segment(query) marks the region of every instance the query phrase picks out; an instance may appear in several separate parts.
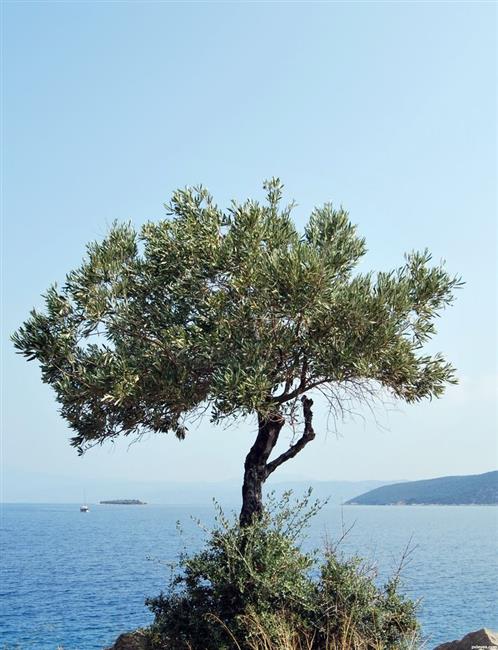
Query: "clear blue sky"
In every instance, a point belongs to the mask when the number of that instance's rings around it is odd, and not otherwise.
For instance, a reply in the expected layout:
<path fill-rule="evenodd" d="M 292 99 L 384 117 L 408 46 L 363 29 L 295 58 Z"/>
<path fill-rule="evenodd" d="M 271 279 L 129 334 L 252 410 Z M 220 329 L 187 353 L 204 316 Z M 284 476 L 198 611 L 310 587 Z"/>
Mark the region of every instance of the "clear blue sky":
<path fill-rule="evenodd" d="M 100 477 L 161 480 L 225 479 L 238 477 L 253 434 L 248 425 L 215 431 L 207 422 L 182 443 L 169 436 L 151 436 L 129 450 L 126 442 L 93 450 L 80 459 L 68 444 L 69 431 L 59 416 L 50 390 L 40 383 L 38 367 L 15 355 L 7 336 L 22 322 L 47 286 L 80 263 L 87 241 L 102 237 L 113 219 L 131 219 L 136 225 L 163 215 L 162 205 L 179 185 L 204 183 L 221 203 L 261 194 L 262 180 L 276 174 L 286 182 L 287 198 L 297 200 L 296 221 L 302 225 L 313 205 L 330 200 L 345 205 L 369 244 L 364 268 L 388 269 L 401 263 L 404 251 L 427 247 L 467 282 L 455 306 L 444 314 L 432 350 L 442 350 L 457 366 L 462 383 L 439 401 L 378 414 L 382 428 L 369 416 L 340 424 L 341 438 L 326 433 L 325 412 L 317 414 L 318 438 L 279 475 L 325 479 L 414 479 L 448 474 L 485 472 L 496 467 L 497 306 L 496 159 L 496 5 L 492 3 L 275 3 L 3 2 L 3 269 L 4 273 L 3 462 L 7 475 L 5 499 L 16 498 L 16 472 L 73 477 L 78 484 Z"/>

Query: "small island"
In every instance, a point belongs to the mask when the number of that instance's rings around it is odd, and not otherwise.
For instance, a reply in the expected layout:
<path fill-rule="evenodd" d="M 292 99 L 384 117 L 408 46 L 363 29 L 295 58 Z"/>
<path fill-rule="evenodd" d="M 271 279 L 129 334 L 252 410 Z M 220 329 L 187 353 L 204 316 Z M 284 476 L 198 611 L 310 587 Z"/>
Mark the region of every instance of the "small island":
<path fill-rule="evenodd" d="M 111 505 L 146 505 L 146 502 L 141 501 L 137 499 L 116 499 L 114 500 L 104 500 L 100 501 L 100 504 Z"/>

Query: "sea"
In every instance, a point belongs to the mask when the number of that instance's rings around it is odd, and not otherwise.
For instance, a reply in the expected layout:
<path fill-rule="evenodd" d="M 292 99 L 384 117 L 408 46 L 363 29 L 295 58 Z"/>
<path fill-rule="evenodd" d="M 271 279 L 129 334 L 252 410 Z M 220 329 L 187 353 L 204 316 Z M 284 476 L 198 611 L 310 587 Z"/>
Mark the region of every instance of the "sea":
<path fill-rule="evenodd" d="M 120 633 L 151 623 L 152 616 L 144 604 L 144 599 L 165 589 L 171 573 L 171 565 L 184 550 L 192 552 L 201 547 L 206 534 L 202 526 L 211 526 L 215 514 L 212 506 L 189 506 L 153 505 L 135 506 L 90 504 L 89 513 L 80 513 L 78 504 L 5 504 L 1 508 L 0 649 L 101 650 L 112 643 Z M 488 506 L 325 506 L 312 520 L 305 543 L 307 549 L 338 541 L 347 530 L 338 550 L 345 555 L 359 555 L 377 566 L 380 584 L 397 568 L 404 555 L 403 590 L 407 595 L 420 601 L 419 616 L 426 648 L 430 650 L 442 642 L 460 638 L 470 631 L 485 627 L 498 631 L 498 507 Z"/>

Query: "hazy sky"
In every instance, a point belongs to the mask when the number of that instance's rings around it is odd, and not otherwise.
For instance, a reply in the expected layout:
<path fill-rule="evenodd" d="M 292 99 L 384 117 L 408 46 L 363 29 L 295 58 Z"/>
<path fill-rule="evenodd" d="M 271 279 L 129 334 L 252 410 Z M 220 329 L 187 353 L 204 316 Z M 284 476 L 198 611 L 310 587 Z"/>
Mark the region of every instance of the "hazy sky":
<path fill-rule="evenodd" d="M 179 185 L 204 183 L 222 206 L 232 198 L 260 197 L 262 180 L 276 174 L 284 180 L 288 199 L 296 199 L 295 221 L 302 226 L 312 206 L 330 200 L 347 208 L 370 248 L 362 268 L 380 270 L 401 265 L 404 251 L 429 247 L 437 261 L 444 257 L 451 272 L 461 274 L 466 282 L 454 307 L 444 313 L 431 351 L 440 350 L 457 366 L 461 383 L 438 401 L 378 413 L 378 423 L 370 416 L 338 424 L 341 437 L 326 433 L 326 412 L 320 408 L 316 419 L 317 439 L 281 470 L 279 475 L 323 479 L 414 479 L 450 474 L 483 472 L 496 468 L 497 304 L 496 171 L 496 5 L 492 3 L 261 3 L 3 2 L 3 269 L 4 273 L 3 452 L 7 499 L 16 497 L 16 471 L 74 478 L 77 485 L 102 477 L 136 480 L 182 480 L 240 478 L 243 459 L 254 435 L 251 423 L 215 430 L 207 421 L 180 444 L 173 436 L 150 436 L 129 449 L 126 441 L 93 450 L 80 459 L 68 443 L 69 433 L 49 389 L 41 383 L 37 366 L 14 354 L 8 336 L 40 301 L 41 292 L 80 263 L 86 242 L 102 237 L 113 219 L 131 219 L 135 225 L 163 216 L 162 205 Z"/>

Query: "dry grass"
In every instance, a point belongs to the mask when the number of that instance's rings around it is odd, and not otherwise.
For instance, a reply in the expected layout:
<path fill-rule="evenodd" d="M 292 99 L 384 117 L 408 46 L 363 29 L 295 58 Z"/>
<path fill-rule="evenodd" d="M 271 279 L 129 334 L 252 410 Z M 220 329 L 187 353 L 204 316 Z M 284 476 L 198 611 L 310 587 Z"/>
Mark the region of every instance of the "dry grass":
<path fill-rule="evenodd" d="M 274 614 L 269 621 L 264 621 L 255 613 L 249 615 L 240 617 L 247 631 L 244 647 L 253 650 L 386 650 L 385 644 L 381 641 L 374 641 L 364 638 L 355 628 L 352 616 L 344 620 L 340 632 L 333 634 L 329 632 L 318 642 L 316 632 L 297 628 L 293 622 L 288 620 L 285 613 Z M 405 641 L 397 650 L 422 650 L 420 639 L 414 634 L 412 638 Z M 216 615 L 211 615 L 211 619 L 222 626 L 230 639 L 238 650 L 243 650 L 237 639 L 229 628 Z M 198 650 L 193 647 L 189 650 Z"/>

